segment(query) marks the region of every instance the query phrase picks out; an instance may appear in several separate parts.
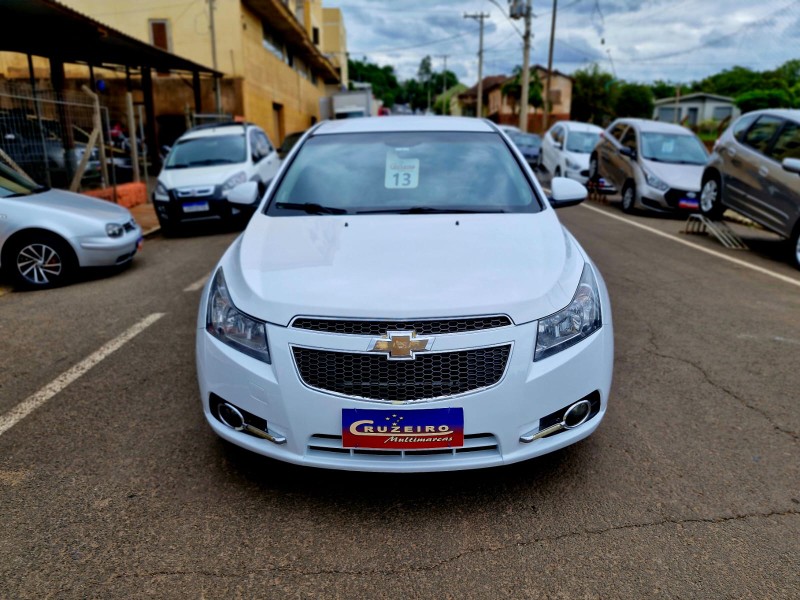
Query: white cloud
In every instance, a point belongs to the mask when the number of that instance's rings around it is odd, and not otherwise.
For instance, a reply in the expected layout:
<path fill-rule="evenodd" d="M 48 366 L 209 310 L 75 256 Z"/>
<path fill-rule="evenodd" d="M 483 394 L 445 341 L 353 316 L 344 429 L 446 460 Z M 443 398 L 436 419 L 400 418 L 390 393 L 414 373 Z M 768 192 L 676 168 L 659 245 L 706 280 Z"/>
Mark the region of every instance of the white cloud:
<path fill-rule="evenodd" d="M 638 81 L 666 80 L 692 81 L 738 64 L 759 70 L 773 68 L 798 55 L 800 44 L 800 3 L 787 0 L 728 0 L 724 2 L 705 0 L 561 0 L 557 21 L 554 67 L 567 73 L 597 61 L 607 70 L 615 69 L 619 78 Z M 326 0 L 324 5 L 342 7 L 352 58 L 365 57 L 381 65 L 393 65 L 401 80 L 415 76 L 420 60 L 426 55 L 432 55 L 435 70 L 440 70 L 444 61 L 438 55 L 449 54 L 447 66 L 469 85 L 477 81 L 478 22 L 463 17 L 464 13 L 489 12 L 484 37 L 484 75 L 510 73 L 513 66 L 522 63 L 522 41 L 504 12 L 489 0 Z M 550 25 L 550 0 L 534 0 L 532 63 L 546 64 Z M 498 5 L 506 6 L 508 0 L 497 0 Z M 522 21 L 514 21 L 517 28 L 522 29 Z"/>

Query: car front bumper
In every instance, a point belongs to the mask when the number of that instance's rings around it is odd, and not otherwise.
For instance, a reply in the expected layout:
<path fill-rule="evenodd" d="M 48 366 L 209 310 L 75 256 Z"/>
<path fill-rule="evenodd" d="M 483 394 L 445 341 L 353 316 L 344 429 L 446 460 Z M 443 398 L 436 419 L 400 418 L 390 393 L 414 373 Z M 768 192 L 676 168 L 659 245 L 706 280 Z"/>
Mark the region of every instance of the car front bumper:
<path fill-rule="evenodd" d="M 228 220 L 242 216 L 249 218 L 258 206 L 258 200 L 252 206 L 236 205 L 229 203 L 220 186 L 209 187 L 209 192 L 202 195 L 187 195 L 179 196 L 177 190 L 168 190 L 169 198 L 153 195 L 153 202 L 158 219 L 162 224 L 179 225 L 183 223 L 224 220 Z"/>
<path fill-rule="evenodd" d="M 607 293 L 602 289 L 604 325 L 587 339 L 555 355 L 533 362 L 537 322 L 476 332 L 435 336 L 435 352 L 513 344 L 503 377 L 495 386 L 438 400 L 403 403 L 382 402 L 352 398 L 313 389 L 302 381 L 292 351 L 292 346 L 341 351 L 364 351 L 370 337 L 332 334 L 271 325 L 267 326 L 272 364 L 266 364 L 225 345 L 204 330 L 205 301 L 201 302 L 196 345 L 197 369 L 203 411 L 210 426 L 220 437 L 258 454 L 299 465 L 359 471 L 412 472 L 470 469 L 510 464 L 554 451 L 588 437 L 598 426 L 606 411 L 612 375 L 613 355 L 613 333 Z M 437 452 L 361 450 L 342 447 L 342 410 L 355 409 L 418 410 L 438 408 L 463 408 L 465 446 Z M 594 399 L 593 417 L 576 428 L 525 443 L 520 438 L 534 434 L 550 424 L 542 420 L 584 398 Z M 280 444 L 223 425 L 211 407 L 221 399 L 264 421 L 270 435 L 286 439 Z"/>
<path fill-rule="evenodd" d="M 641 188 L 640 202 L 646 208 L 658 211 L 672 212 L 677 211 L 693 211 L 698 210 L 699 206 L 700 190 L 690 190 L 674 188 L 669 188 L 665 192 L 644 184 Z"/>
<path fill-rule="evenodd" d="M 142 237 L 142 231 L 138 224 L 133 223 L 126 229 L 122 236 L 115 238 L 100 236 L 85 237 L 78 240 L 74 240 L 72 245 L 75 250 L 80 267 L 104 267 L 122 265 L 130 262 L 141 247 Z"/>

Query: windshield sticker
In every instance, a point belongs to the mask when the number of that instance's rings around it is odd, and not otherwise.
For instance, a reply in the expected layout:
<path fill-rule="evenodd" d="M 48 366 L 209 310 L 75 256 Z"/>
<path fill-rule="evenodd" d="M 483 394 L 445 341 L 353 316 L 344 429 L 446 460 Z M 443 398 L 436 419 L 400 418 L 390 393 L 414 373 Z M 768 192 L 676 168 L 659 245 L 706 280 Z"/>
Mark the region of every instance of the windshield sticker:
<path fill-rule="evenodd" d="M 397 151 L 389 149 L 386 159 L 385 180 L 385 188 L 390 189 L 417 189 L 419 181 L 419 159 L 413 158 L 407 158 L 398 156 Z"/>
<path fill-rule="evenodd" d="M 663 154 L 669 154 L 673 153 L 674 149 L 674 144 L 675 146 L 674 140 L 666 140 L 662 142 L 662 146 L 661 150 Z"/>

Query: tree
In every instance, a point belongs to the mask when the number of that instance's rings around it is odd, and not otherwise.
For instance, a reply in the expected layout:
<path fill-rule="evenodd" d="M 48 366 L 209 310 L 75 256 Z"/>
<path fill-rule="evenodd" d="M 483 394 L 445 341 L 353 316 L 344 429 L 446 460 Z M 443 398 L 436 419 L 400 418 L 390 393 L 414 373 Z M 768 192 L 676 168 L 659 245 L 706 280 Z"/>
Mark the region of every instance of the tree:
<path fill-rule="evenodd" d="M 614 104 L 614 112 L 617 117 L 652 118 L 654 105 L 652 89 L 646 85 L 630 83 L 622 83 L 619 88 Z"/>
<path fill-rule="evenodd" d="M 657 80 L 650 86 L 654 99 L 658 99 L 674 97 L 676 94 L 677 89 L 680 89 L 680 95 L 683 96 L 690 93 L 690 88 L 688 85 L 680 83 L 675 83 L 661 80 Z"/>
<path fill-rule="evenodd" d="M 515 99 L 515 106 L 514 111 L 518 116 L 521 105 L 522 67 L 518 65 L 513 68 L 512 76 L 502 85 L 501 89 L 502 95 Z M 528 96 L 528 105 L 537 108 L 543 107 L 543 86 L 538 74 L 535 70 L 531 70 L 529 83 Z"/>
<path fill-rule="evenodd" d="M 590 67 L 573 72 L 573 88 L 571 114 L 571 118 L 575 120 L 594 123 L 598 125 L 605 126 L 615 115 L 614 109 L 617 92 L 617 82 L 611 74 L 600 70 L 598 64 L 594 64 Z"/>
<path fill-rule="evenodd" d="M 351 90 L 352 88 L 352 82 L 366 82 L 371 84 L 373 95 L 378 99 L 383 101 L 385 106 L 389 107 L 393 106 L 396 98 L 400 92 L 400 85 L 398 82 L 392 66 L 381 66 L 365 61 L 351 60 L 348 61 L 349 76 L 351 81 Z"/>
<path fill-rule="evenodd" d="M 734 102 L 739 109 L 743 112 L 747 112 L 767 108 L 786 108 L 792 106 L 792 99 L 787 91 L 780 89 L 770 89 L 766 90 L 753 90 L 742 94 L 736 97 Z"/>

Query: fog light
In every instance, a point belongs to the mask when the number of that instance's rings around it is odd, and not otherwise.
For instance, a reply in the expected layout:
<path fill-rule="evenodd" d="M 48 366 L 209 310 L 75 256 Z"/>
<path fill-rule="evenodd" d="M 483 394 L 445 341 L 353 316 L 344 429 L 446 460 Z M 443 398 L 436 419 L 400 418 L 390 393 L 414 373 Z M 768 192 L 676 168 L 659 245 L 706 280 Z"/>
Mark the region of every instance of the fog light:
<path fill-rule="evenodd" d="M 564 428 L 571 429 L 580 426 L 588 419 L 591 412 L 591 404 L 588 400 L 584 399 L 570 406 L 564 414 L 562 421 Z"/>

